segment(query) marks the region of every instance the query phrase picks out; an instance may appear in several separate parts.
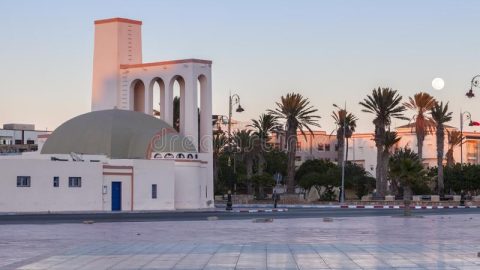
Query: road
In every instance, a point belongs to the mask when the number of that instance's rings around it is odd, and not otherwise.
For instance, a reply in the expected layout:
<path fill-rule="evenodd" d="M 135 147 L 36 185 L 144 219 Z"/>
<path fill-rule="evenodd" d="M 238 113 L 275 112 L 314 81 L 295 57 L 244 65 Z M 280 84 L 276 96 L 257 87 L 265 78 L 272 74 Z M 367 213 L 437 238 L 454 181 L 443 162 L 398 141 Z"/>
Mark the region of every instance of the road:
<path fill-rule="evenodd" d="M 210 217 L 215 217 L 221 220 L 236 220 L 262 218 L 287 219 L 299 218 L 348 217 L 375 216 L 401 216 L 403 213 L 403 209 L 347 209 L 329 208 L 319 209 L 291 208 L 286 212 L 270 212 L 248 213 L 228 212 L 221 210 L 214 211 L 170 212 L 156 212 L 142 213 L 136 212 L 132 213 L 126 212 L 110 213 L 89 213 L 67 214 L 32 214 L 10 215 L 0 215 L 0 225 L 9 224 L 48 224 L 71 223 L 81 223 L 85 221 L 104 222 L 140 222 L 163 221 L 189 221 L 206 220 Z M 419 209 L 417 210 L 412 210 L 412 214 L 417 216 L 434 215 L 480 214 L 480 209 Z"/>

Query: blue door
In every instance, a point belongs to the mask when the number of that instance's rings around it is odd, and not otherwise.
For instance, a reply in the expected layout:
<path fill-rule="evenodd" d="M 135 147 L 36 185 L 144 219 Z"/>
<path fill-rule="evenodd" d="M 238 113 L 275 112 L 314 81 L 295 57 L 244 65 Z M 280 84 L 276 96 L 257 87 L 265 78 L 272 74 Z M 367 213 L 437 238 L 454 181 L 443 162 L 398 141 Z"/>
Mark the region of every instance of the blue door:
<path fill-rule="evenodd" d="M 121 182 L 112 182 L 112 189 L 111 187 L 112 195 L 112 211 L 121 211 Z"/>

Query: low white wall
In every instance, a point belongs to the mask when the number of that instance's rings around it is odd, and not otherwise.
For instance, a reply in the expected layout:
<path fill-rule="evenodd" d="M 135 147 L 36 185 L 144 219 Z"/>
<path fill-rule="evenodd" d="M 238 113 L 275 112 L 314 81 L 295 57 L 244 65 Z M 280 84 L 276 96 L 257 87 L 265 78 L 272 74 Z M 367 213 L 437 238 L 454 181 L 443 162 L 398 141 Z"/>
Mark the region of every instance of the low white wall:
<path fill-rule="evenodd" d="M 0 212 L 24 212 L 47 211 L 98 211 L 102 210 L 102 163 L 80 162 L 69 162 L 42 160 L 14 159 L 11 160 L 5 159 L 0 160 Z M 31 187 L 16 187 L 17 176 L 31 176 Z M 68 187 L 68 177 L 82 177 L 81 187 Z M 57 175 L 60 179 L 60 183 L 59 187 L 53 187 L 53 177 Z"/>
<path fill-rule="evenodd" d="M 174 160 L 133 160 L 134 170 L 134 210 L 174 210 L 175 208 L 175 168 Z M 152 198 L 152 184 L 157 184 L 157 199 Z"/>
<path fill-rule="evenodd" d="M 206 168 L 199 162 L 194 162 L 176 161 L 175 166 L 175 209 L 193 209 L 204 208 L 206 199 L 205 192 L 205 180 Z"/>
<path fill-rule="evenodd" d="M 207 197 L 205 199 L 205 207 L 210 208 L 214 208 L 214 193 L 213 172 L 213 157 L 212 153 L 199 153 L 199 158 L 202 160 L 208 162 L 203 164 L 203 168 L 207 171 L 204 174 L 204 183 L 207 187 L 207 191 L 206 193 Z M 206 203 L 209 202 L 210 200 L 210 203 Z"/>

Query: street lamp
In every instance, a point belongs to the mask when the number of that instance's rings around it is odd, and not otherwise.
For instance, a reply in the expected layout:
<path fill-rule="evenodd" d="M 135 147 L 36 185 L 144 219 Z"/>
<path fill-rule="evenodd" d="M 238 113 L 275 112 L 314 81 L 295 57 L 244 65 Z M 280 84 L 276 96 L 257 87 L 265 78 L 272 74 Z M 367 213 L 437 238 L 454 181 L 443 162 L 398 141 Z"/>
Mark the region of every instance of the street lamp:
<path fill-rule="evenodd" d="M 346 118 L 347 112 L 346 107 L 346 103 L 345 101 L 344 109 L 342 109 L 338 106 L 335 104 L 333 104 L 334 107 L 340 110 L 344 110 L 345 111 L 345 115 L 343 121 L 343 132 L 342 136 L 343 144 L 343 154 L 342 152 L 343 157 L 341 166 L 342 166 L 341 188 L 340 201 L 343 204 L 345 200 L 344 181 L 345 183 L 345 164 L 346 156 L 345 158 L 346 152 L 346 145 L 345 141 L 346 137 Z M 339 120 L 341 120 L 340 115 L 339 116 Z"/>
<path fill-rule="evenodd" d="M 236 108 L 236 112 L 240 113 L 244 111 L 244 110 L 240 103 L 240 96 L 237 94 L 230 95 L 229 98 L 229 108 L 228 127 L 228 135 L 230 140 L 231 138 L 231 122 L 233 111 L 233 106 L 237 105 L 238 103 L 238 107 Z"/>
<path fill-rule="evenodd" d="M 228 139 L 229 149 L 233 154 L 232 147 L 232 143 L 231 128 L 232 122 L 233 106 L 238 105 L 237 109 L 236 107 L 236 112 L 240 113 L 244 111 L 244 108 L 241 106 L 240 101 L 240 96 L 237 94 L 233 94 L 233 96 L 230 92 L 229 99 L 229 106 L 228 127 Z M 229 168 L 231 164 L 231 157 L 229 156 L 228 163 Z M 231 173 L 230 176 L 230 180 L 232 186 L 233 184 L 233 179 L 231 179 Z M 235 158 L 234 160 L 234 171 L 235 169 Z"/>
<path fill-rule="evenodd" d="M 473 88 L 475 87 L 479 88 L 480 86 L 480 75 L 477 75 L 473 77 L 471 81 L 471 86 L 466 95 L 468 98 L 472 98 L 476 95 L 473 92 Z"/>

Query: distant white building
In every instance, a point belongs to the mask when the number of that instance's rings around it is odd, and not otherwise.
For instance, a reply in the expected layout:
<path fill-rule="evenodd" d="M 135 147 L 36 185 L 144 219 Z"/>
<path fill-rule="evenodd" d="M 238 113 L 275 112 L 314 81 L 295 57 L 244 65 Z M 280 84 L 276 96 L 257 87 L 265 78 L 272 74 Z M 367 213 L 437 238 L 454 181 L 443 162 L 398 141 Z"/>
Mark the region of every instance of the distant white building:
<path fill-rule="evenodd" d="M 356 133 L 349 140 L 348 160 L 356 163 L 362 166 L 375 177 L 376 159 L 376 149 L 373 133 Z M 462 146 L 454 146 L 454 156 L 455 162 L 460 162 L 474 164 L 480 164 L 479 160 L 480 138 L 480 133 L 474 132 L 464 132 L 465 142 Z M 423 145 L 423 164 L 428 167 L 433 167 L 437 166 L 436 136 L 434 132 L 426 135 Z M 398 135 L 401 139 L 394 148 L 395 149 L 407 147 L 417 152 L 417 141 L 415 131 L 412 125 L 405 125 L 396 128 Z M 449 149 L 447 133 L 445 133 L 444 156 Z M 456 128 L 447 125 L 446 130 L 456 130 Z M 446 157 L 444 157 L 444 165 L 446 162 Z M 463 158 L 460 157 L 463 153 Z"/>
<path fill-rule="evenodd" d="M 337 154 L 338 148 L 337 143 L 336 134 L 330 134 L 324 131 L 316 130 L 311 135 L 308 131 L 304 137 L 301 132 L 297 132 L 297 147 L 296 160 L 295 164 L 297 168 L 307 160 L 316 159 L 320 159 L 337 162 Z M 348 140 L 348 160 L 357 164 L 365 168 L 365 170 L 375 176 L 376 164 L 376 148 L 374 138 L 374 133 L 355 133 Z M 454 147 L 454 158 L 457 163 L 463 160 L 463 163 L 480 164 L 480 133 L 464 131 L 465 143 L 461 146 Z M 415 131 L 412 125 L 405 125 L 395 128 L 401 139 L 394 148 L 402 148 L 407 147 L 417 152 L 417 141 Z M 430 133 L 426 135 L 423 145 L 423 162 L 425 166 L 433 167 L 437 165 L 436 137 L 435 133 Z M 279 149 L 286 150 L 285 137 L 285 132 L 277 132 L 272 134 L 269 142 Z M 445 133 L 444 155 L 448 150 L 448 142 L 447 133 Z M 446 130 L 456 130 L 456 128 L 450 126 L 446 126 Z M 463 153 L 463 159 L 460 157 Z"/>
<path fill-rule="evenodd" d="M 24 152 L 34 151 L 38 151 L 38 136 L 51 133 L 48 131 L 42 131 L 36 130 L 34 125 L 30 124 L 4 124 L 2 129 L 0 129 L 0 155 L 16 154 Z"/>
<path fill-rule="evenodd" d="M 93 66 L 92 111 L 66 121 L 48 136 L 40 136 L 39 141 L 40 152 L 26 153 L 21 155 L 0 157 L 0 212 L 77 211 L 119 211 L 193 209 L 213 207 L 212 134 L 212 114 L 211 61 L 192 59 L 147 63 L 142 63 L 141 38 L 141 22 L 122 18 L 95 21 L 95 46 Z M 173 83 L 178 83 L 180 87 L 180 132 L 172 129 L 173 115 Z M 153 117 L 153 93 L 155 84 L 159 90 L 161 109 L 160 119 Z"/>

